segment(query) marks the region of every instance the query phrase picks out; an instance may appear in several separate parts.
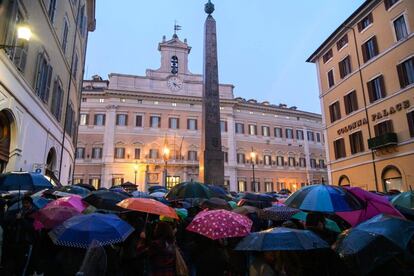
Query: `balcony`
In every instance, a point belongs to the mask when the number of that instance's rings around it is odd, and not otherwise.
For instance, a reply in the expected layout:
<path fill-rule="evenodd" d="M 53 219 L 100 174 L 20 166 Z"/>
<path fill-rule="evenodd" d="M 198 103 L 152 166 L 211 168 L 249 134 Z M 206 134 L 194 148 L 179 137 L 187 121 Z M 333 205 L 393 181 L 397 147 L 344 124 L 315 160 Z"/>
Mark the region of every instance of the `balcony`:
<path fill-rule="evenodd" d="M 375 150 L 398 144 L 398 140 L 397 135 L 396 133 L 391 132 L 369 139 L 368 140 L 368 145 L 369 149 L 374 150 Z"/>

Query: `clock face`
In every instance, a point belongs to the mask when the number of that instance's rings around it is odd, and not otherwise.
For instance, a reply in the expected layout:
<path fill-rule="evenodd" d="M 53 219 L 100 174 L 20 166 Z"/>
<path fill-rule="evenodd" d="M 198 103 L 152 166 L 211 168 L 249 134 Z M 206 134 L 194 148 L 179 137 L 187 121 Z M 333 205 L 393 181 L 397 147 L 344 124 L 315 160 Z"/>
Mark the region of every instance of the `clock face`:
<path fill-rule="evenodd" d="M 181 79 L 175 76 L 168 78 L 167 84 L 170 90 L 173 91 L 177 91 L 181 89 L 183 85 L 183 83 Z"/>

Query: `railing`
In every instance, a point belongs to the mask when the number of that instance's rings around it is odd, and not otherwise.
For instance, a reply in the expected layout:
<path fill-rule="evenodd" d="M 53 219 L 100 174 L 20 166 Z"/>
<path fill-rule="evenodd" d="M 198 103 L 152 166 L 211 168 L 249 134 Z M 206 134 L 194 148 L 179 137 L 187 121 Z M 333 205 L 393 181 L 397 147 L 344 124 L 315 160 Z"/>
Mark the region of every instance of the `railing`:
<path fill-rule="evenodd" d="M 396 133 L 390 132 L 391 133 L 386 133 L 380 136 L 377 136 L 368 140 L 368 145 L 369 149 L 374 150 L 398 144 L 398 138 Z"/>

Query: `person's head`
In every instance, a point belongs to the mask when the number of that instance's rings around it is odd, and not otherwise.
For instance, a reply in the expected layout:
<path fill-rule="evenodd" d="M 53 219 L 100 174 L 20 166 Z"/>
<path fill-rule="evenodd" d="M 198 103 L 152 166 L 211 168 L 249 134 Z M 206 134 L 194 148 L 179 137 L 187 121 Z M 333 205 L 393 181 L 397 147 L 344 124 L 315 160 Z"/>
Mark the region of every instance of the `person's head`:
<path fill-rule="evenodd" d="M 156 239 L 164 240 L 168 242 L 173 242 L 174 240 L 174 233 L 173 229 L 170 224 L 166 222 L 161 221 L 159 222 L 158 222 L 154 230 L 154 234 L 153 238 Z"/>
<path fill-rule="evenodd" d="M 23 209 L 31 209 L 33 205 L 33 199 L 29 196 L 24 196 L 22 200 L 22 205 Z"/>
<path fill-rule="evenodd" d="M 322 230 L 326 229 L 325 228 L 325 217 L 320 213 L 315 213 L 311 212 L 310 214 L 309 212 L 306 218 L 306 224 L 305 222 L 306 228 L 312 228 Z"/>

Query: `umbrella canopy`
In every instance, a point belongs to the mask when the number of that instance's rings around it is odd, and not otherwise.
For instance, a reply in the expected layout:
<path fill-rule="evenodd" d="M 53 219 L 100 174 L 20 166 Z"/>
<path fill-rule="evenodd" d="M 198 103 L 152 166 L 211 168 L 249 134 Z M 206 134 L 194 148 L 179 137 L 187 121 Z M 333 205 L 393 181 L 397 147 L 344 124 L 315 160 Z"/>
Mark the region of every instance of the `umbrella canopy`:
<path fill-rule="evenodd" d="M 186 229 L 190 231 L 194 232 L 207 237 L 214 240 L 223 238 L 236 237 L 242 237 L 247 235 L 250 233 L 252 225 L 252 221 L 246 217 L 242 215 L 232 212 L 224 210 L 213 210 L 209 211 L 203 211 L 199 213 L 187 227 Z"/>
<path fill-rule="evenodd" d="M 162 198 L 164 197 L 166 193 L 164 192 L 160 192 L 158 191 L 150 194 L 151 197 Z"/>
<path fill-rule="evenodd" d="M 212 197 L 216 194 L 215 193 L 205 185 L 201 183 L 195 182 L 184 182 L 175 186 L 166 194 L 166 198 L 169 200 L 177 200 L 197 198 L 207 198 L 207 199 Z"/>
<path fill-rule="evenodd" d="M 341 257 L 356 274 L 366 274 L 379 265 L 396 256 L 407 251 L 407 247 L 410 240 L 414 234 L 414 224 L 413 222 L 387 215 L 380 214 L 343 233 L 334 246 L 334 248 Z"/>
<path fill-rule="evenodd" d="M 341 230 L 337 223 L 331 219 L 325 218 L 325 228 L 338 233 L 342 232 L 341 231 Z M 302 211 L 292 215 L 292 218 L 299 220 L 303 222 L 306 222 L 307 213 Z"/>
<path fill-rule="evenodd" d="M 45 227 L 43 228 L 51 229 L 58 225 L 62 224 L 63 222 L 72 217 L 77 215 L 81 215 L 79 211 L 73 208 L 66 206 L 53 205 L 49 205 L 44 208 L 40 210 L 33 214 L 33 217 L 38 221 Z"/>
<path fill-rule="evenodd" d="M 350 192 L 342 187 L 320 184 L 318 185 L 314 185 L 306 186 L 297 191 L 293 194 L 285 201 L 285 205 L 306 211 L 323 212 L 344 212 L 362 209 L 362 204 L 358 198 Z"/>
<path fill-rule="evenodd" d="M 129 197 L 132 195 L 130 194 L 121 187 L 119 186 L 113 186 L 115 187 L 111 187 L 109 190 L 123 195 Z"/>
<path fill-rule="evenodd" d="M 184 220 L 185 219 L 188 217 L 188 210 L 184 208 L 175 208 L 175 210 L 177 214 L 179 217 L 180 218 Z"/>
<path fill-rule="evenodd" d="M 284 221 L 289 219 L 295 214 L 299 212 L 300 212 L 300 210 L 283 205 L 274 205 L 274 206 L 267 208 L 258 211 L 258 214 L 259 218 L 268 220 L 279 221 Z"/>
<path fill-rule="evenodd" d="M 80 184 L 76 184 L 72 186 L 77 186 L 85 188 L 92 192 L 92 191 L 96 191 L 97 190 L 93 185 L 82 183 L 78 183 Z"/>
<path fill-rule="evenodd" d="M 200 204 L 200 207 L 204 209 L 211 209 L 209 210 L 215 209 L 219 209 L 232 210 L 231 206 L 229 205 L 227 201 L 221 198 L 213 197 L 212 198 L 203 200 Z"/>
<path fill-rule="evenodd" d="M 247 206 L 238 207 L 232 210 L 234 212 L 239 214 L 246 215 L 251 213 L 255 213 L 259 211 L 260 209 L 256 207 L 252 206 L 245 205 Z"/>
<path fill-rule="evenodd" d="M 159 191 L 166 192 L 167 194 L 168 190 L 168 189 L 163 186 L 157 185 L 153 186 L 151 186 L 148 188 L 148 192 L 151 193 L 153 193 Z"/>
<path fill-rule="evenodd" d="M 50 202 L 53 200 L 47 199 L 45 198 L 40 196 L 36 196 L 32 195 L 33 203 L 33 204 L 36 208 L 40 209 L 44 207 Z M 19 201 L 13 204 L 9 207 L 7 209 L 8 211 L 17 210 L 20 208 L 22 208 L 22 204 L 21 199 Z"/>
<path fill-rule="evenodd" d="M 149 198 L 149 193 L 140 191 L 133 191 L 132 194 L 133 197 L 136 198 Z"/>
<path fill-rule="evenodd" d="M 83 199 L 84 201 L 98 209 L 113 211 L 122 211 L 125 210 L 120 207 L 116 204 L 129 197 L 112 191 L 106 190 L 98 190 L 100 191 L 95 191 Z"/>
<path fill-rule="evenodd" d="M 242 199 L 256 201 L 261 201 L 270 202 L 277 201 L 273 196 L 265 194 L 258 194 L 250 193 L 246 193 L 242 198 Z"/>
<path fill-rule="evenodd" d="M 402 214 L 395 208 L 392 205 L 385 197 L 366 191 L 358 187 L 354 187 L 350 188 L 345 188 L 357 197 L 363 204 L 363 208 L 358 210 L 345 212 L 337 212 L 336 214 L 346 221 L 352 226 L 354 226 L 371 218 L 381 213 L 403 218 Z"/>
<path fill-rule="evenodd" d="M 311 231 L 280 227 L 273 228 L 263 231 L 251 233 L 246 237 L 236 246 L 235 250 L 250 251 L 290 251 L 294 250 L 296 251 L 311 250 L 329 248 L 329 244 Z"/>
<path fill-rule="evenodd" d="M 176 213 L 175 209 L 168 206 L 160 202 L 153 199 L 143 198 L 127 198 L 118 203 L 117 205 L 125 209 L 141 212 L 154 214 L 172 218 L 178 219 L 177 213 Z"/>
<path fill-rule="evenodd" d="M 228 200 L 232 199 L 232 197 L 230 193 L 229 193 L 223 188 L 219 186 L 215 185 L 207 184 L 207 187 L 215 193 L 215 196 L 221 198 Z"/>
<path fill-rule="evenodd" d="M 50 189 L 54 187 L 50 181 L 41 174 L 36 173 L 20 172 L 7 172 L 9 173 L 0 174 L 0 191 L 13 191 L 21 190 L 34 191 L 38 191 L 44 189 Z"/>
<path fill-rule="evenodd" d="M 122 220 L 118 216 L 111 214 L 104 214 L 94 213 L 92 214 L 76 216 L 69 219 L 49 232 L 49 236 L 55 244 L 70 247 L 88 248 L 88 247 L 93 241 L 97 241 L 101 246 L 122 242 L 135 230 L 129 224 Z"/>
<path fill-rule="evenodd" d="M 70 195 L 72 196 L 64 197 L 60 198 L 53 201 L 48 204 L 47 206 L 64 206 L 72 208 L 76 210 L 80 213 L 81 212 L 87 208 L 87 205 L 83 202 L 81 197 L 77 195 Z"/>
<path fill-rule="evenodd" d="M 394 206 L 398 206 L 403 207 L 409 209 L 414 209 L 414 191 L 407 191 L 409 192 L 404 192 L 394 197 L 391 201 Z"/>
<path fill-rule="evenodd" d="M 68 186 L 63 186 L 55 190 L 58 191 L 70 194 L 74 194 L 78 195 L 82 197 L 85 197 L 90 194 L 91 191 L 88 189 L 80 186 L 70 185 L 66 185 Z"/>

